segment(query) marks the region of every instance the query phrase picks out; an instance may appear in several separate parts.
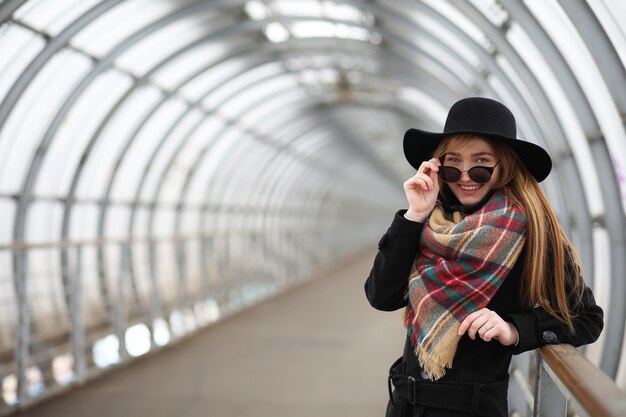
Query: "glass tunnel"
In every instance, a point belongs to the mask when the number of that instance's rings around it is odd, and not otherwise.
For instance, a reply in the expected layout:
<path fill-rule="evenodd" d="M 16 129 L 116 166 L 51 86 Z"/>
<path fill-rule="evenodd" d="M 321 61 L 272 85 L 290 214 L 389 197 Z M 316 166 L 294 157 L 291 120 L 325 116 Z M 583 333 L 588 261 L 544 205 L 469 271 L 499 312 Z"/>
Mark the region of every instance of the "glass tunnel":
<path fill-rule="evenodd" d="M 1 414 L 101 374 L 104 370 L 175 342 L 193 332 L 308 279 L 319 270 L 357 252 L 374 247 L 395 211 L 407 205 L 401 184 L 414 173 L 402 154 L 402 136 L 410 126 L 440 132 L 449 106 L 462 97 L 490 96 L 506 104 L 517 117 L 518 136 L 542 145 L 553 156 L 554 171 L 542 185 L 584 263 L 586 277 L 606 315 L 601 339 L 584 350 L 586 356 L 621 387 L 626 388 L 626 127 L 626 2 L 613 0 L 6 0 L 0 3 L 0 347 Z"/>

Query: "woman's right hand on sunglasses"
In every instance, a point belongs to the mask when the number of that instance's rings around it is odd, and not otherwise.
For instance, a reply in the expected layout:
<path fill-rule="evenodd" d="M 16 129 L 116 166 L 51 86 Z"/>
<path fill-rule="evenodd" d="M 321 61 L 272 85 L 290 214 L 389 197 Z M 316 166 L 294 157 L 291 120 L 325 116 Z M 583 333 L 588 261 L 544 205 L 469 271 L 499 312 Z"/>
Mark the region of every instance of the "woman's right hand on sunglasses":
<path fill-rule="evenodd" d="M 420 166 L 416 174 L 404 182 L 404 190 L 409 204 L 409 208 L 405 215 L 409 219 L 414 221 L 423 222 L 426 220 L 434 208 L 439 191 L 439 185 L 437 175 L 441 162 L 436 157 L 428 161 L 424 161 Z"/>

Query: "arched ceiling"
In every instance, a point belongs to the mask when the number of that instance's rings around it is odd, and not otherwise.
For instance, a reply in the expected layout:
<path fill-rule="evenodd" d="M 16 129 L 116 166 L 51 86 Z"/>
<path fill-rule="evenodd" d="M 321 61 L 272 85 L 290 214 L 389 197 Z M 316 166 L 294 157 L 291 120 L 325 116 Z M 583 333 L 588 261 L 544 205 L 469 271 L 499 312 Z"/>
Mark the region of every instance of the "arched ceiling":
<path fill-rule="evenodd" d="M 464 96 L 489 96 L 504 102 L 517 116 L 519 136 L 548 148 L 555 166 L 544 187 L 585 261 L 587 279 L 607 309 L 607 331 L 588 355 L 608 373 L 626 384 L 624 353 L 626 237 L 626 29 L 619 16 L 626 16 L 623 1 L 515 0 L 173 0 L 6 0 L 0 4 L 0 159 L 0 206 L 5 213 L 0 228 L 0 239 L 5 244 L 177 235 L 202 231 L 238 230 L 251 236 L 276 229 L 276 242 L 287 241 L 326 262 L 376 239 L 394 209 L 404 204 L 401 182 L 412 174 L 401 150 L 402 135 L 409 126 L 440 131 L 450 105 Z M 263 249 L 288 264 L 293 254 L 278 244 Z M 18 277 L 27 275 L 28 265 L 13 258 L 11 267 Z M 322 256 L 304 225 L 322 242 L 333 242 Z M 336 227 L 342 226 L 346 237 L 337 238 Z"/>

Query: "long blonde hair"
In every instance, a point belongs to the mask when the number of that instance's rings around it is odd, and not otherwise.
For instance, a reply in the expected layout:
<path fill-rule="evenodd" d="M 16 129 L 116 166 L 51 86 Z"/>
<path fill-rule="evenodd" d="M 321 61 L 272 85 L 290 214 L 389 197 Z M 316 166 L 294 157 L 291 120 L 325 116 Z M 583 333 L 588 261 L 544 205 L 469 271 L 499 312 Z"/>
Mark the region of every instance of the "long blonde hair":
<path fill-rule="evenodd" d="M 574 305 L 581 301 L 583 293 L 583 273 L 580 261 L 573 246 L 561 226 L 550 204 L 538 183 L 510 147 L 488 138 L 465 134 L 446 138 L 435 151 L 433 157 L 442 159 L 449 149 L 468 139 L 482 139 L 491 145 L 498 161 L 499 180 L 492 188 L 499 189 L 507 185 L 512 192 L 514 203 L 523 209 L 527 220 L 527 231 L 524 254 L 522 278 L 522 295 L 524 304 L 529 307 L 539 304 L 548 313 L 566 325 L 573 332 L 573 321 L 574 315 L 568 303 L 568 298 Z M 574 281 L 568 283 L 570 290 L 566 292 L 566 264 L 573 266 Z M 447 187 L 445 183 L 440 180 L 440 187 Z"/>

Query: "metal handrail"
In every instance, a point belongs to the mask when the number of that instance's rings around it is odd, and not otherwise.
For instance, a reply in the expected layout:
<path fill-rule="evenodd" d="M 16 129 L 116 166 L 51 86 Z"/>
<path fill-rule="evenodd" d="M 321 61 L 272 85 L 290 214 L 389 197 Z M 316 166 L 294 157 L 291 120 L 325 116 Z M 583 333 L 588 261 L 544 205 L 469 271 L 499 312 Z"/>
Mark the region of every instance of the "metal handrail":
<path fill-rule="evenodd" d="M 614 381 L 572 346 L 565 344 L 545 345 L 539 349 L 537 357 L 538 362 L 537 383 L 535 387 L 535 402 L 533 416 L 549 416 L 553 417 L 561 414 L 556 408 L 566 407 L 567 397 L 555 398 L 556 389 L 562 393 L 566 393 L 578 404 L 577 411 L 593 417 L 626 417 L 626 392 L 619 388 Z"/>

